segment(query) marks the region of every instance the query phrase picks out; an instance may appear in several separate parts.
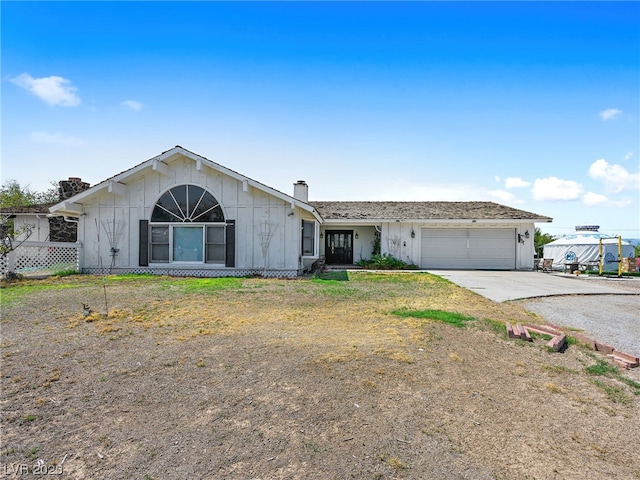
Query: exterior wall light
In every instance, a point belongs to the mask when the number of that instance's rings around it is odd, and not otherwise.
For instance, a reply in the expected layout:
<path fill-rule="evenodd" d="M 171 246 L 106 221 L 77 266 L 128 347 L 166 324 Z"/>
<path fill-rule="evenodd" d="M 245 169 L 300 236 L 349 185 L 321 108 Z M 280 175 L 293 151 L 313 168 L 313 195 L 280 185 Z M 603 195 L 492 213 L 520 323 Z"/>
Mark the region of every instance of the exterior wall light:
<path fill-rule="evenodd" d="M 524 237 L 527 239 L 531 238 L 530 237 L 529 231 L 527 231 L 529 230 L 525 231 Z"/>
<path fill-rule="evenodd" d="M 321 231 L 319 238 L 320 236 L 320 239 L 323 239 L 324 237 L 324 235 Z"/>
<path fill-rule="evenodd" d="M 358 239 L 359 237 L 358 232 L 355 232 L 355 238 Z"/>
<path fill-rule="evenodd" d="M 416 234 L 415 236 L 415 232 L 412 228 L 411 233 L 411 235 L 410 233 L 412 239 L 415 238 Z"/>

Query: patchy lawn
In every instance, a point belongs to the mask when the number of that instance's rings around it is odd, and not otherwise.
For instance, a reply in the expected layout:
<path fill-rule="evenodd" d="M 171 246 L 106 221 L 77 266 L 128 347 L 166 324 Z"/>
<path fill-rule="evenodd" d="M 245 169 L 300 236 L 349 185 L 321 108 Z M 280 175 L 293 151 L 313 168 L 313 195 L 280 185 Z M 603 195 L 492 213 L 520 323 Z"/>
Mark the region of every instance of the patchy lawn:
<path fill-rule="evenodd" d="M 550 353 L 541 340 L 533 344 L 505 339 L 504 322 L 537 322 L 541 319 L 515 305 L 495 303 L 426 273 L 356 273 L 325 279 L 191 279 L 139 276 L 77 276 L 19 283 L 2 289 L 2 427 L 0 465 L 8 475 L 24 465 L 35 471 L 63 471 L 61 478 L 167 479 L 172 478 L 276 479 L 401 478 L 407 479 L 640 478 L 637 447 L 640 442 L 640 385 L 609 368 L 601 359 L 573 344 L 564 354 Z M 93 312 L 84 317 L 82 304 L 88 304 Z"/>

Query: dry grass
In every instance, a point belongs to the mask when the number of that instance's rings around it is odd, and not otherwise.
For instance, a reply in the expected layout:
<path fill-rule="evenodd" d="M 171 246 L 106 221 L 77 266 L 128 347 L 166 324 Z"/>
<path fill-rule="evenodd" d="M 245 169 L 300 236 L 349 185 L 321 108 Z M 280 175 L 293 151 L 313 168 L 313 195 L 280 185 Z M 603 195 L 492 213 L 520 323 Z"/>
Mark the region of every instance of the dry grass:
<path fill-rule="evenodd" d="M 362 271 L 345 280 L 196 279 L 107 277 L 108 316 L 104 307 L 103 278 L 67 277 L 2 289 L 2 372 L 3 440 L 0 461 L 59 464 L 66 457 L 65 472 L 72 478 L 205 478 L 213 473 L 221 478 L 523 478 L 578 478 L 582 475 L 611 478 L 640 478 L 640 470 L 632 458 L 640 436 L 639 401 L 633 385 L 614 377 L 595 381 L 584 369 L 596 361 L 575 346 L 563 354 L 550 354 L 540 345 L 505 339 L 504 323 L 541 321 L 516 305 L 495 303 L 432 275 L 412 273 L 374 275 Z M 396 311 L 445 311 L 472 318 L 459 328 L 435 320 L 392 314 Z M 81 303 L 89 303 L 94 313 L 84 318 Z"/>

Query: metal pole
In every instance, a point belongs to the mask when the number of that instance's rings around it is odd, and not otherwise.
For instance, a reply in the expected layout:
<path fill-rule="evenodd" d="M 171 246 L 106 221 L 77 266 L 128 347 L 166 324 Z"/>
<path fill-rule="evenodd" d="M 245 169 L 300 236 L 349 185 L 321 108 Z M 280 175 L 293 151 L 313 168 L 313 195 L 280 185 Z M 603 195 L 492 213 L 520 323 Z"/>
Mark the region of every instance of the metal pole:
<path fill-rule="evenodd" d="M 600 238 L 599 241 L 599 276 L 602 276 L 603 272 L 603 249 L 602 238 Z"/>
<path fill-rule="evenodd" d="M 622 277 L 622 239 L 620 235 L 618 238 L 618 277 Z"/>

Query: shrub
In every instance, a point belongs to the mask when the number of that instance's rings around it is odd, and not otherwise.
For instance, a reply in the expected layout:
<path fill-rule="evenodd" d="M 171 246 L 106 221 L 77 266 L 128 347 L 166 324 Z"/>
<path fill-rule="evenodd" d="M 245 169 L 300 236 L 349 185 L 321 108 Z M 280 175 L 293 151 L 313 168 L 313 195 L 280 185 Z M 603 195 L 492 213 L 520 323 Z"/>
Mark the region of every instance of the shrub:
<path fill-rule="evenodd" d="M 374 255 L 368 260 L 362 260 L 357 263 L 357 265 L 368 269 L 387 270 L 408 270 L 417 269 L 418 267 L 413 264 L 409 264 L 386 253 L 381 255 Z"/>
<path fill-rule="evenodd" d="M 63 277 L 73 275 L 78 275 L 79 273 L 76 269 L 68 268 L 70 269 L 65 269 L 54 272 L 53 276 L 59 277 Z"/>

